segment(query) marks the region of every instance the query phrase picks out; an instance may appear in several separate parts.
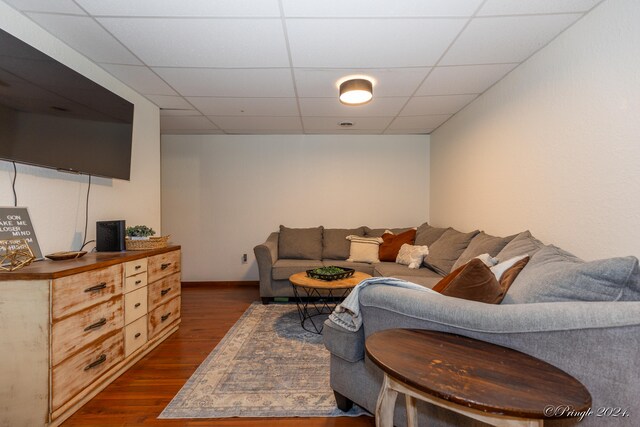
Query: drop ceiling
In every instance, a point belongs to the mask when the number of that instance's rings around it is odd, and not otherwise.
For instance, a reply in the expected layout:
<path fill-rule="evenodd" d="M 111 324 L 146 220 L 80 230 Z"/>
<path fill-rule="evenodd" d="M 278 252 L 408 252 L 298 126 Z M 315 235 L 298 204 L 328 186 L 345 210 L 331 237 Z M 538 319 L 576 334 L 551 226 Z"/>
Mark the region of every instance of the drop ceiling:
<path fill-rule="evenodd" d="M 594 8 L 602 0 L 181 0 L 3 0 L 161 108 L 161 131 L 166 134 L 358 134 L 428 134 Z M 338 100 L 337 80 L 350 75 L 369 76 L 374 82 L 374 100 L 363 106 L 344 106 Z M 347 129 L 339 127 L 345 120 L 354 124 Z"/>

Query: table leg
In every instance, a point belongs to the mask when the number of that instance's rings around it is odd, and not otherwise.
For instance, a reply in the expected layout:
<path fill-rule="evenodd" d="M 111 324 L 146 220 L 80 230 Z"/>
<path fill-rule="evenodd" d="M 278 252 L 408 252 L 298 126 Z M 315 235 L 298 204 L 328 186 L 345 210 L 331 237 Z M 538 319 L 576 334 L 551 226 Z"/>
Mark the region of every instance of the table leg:
<path fill-rule="evenodd" d="M 407 427 L 418 427 L 416 399 L 408 394 L 405 395 L 407 420 Z"/>
<path fill-rule="evenodd" d="M 384 374 L 383 382 L 381 388 L 377 401 L 375 417 L 376 427 L 393 427 L 393 423 L 395 404 L 398 392 L 390 388 L 389 379 L 388 375 Z"/>

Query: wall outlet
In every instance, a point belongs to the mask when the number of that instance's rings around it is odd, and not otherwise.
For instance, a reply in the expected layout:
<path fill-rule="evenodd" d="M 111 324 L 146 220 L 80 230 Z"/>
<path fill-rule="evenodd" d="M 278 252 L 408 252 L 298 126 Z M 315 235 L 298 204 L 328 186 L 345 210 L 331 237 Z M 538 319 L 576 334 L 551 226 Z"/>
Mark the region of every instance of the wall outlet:
<path fill-rule="evenodd" d="M 245 264 L 248 262 L 248 258 L 246 253 L 242 255 L 242 263 Z"/>

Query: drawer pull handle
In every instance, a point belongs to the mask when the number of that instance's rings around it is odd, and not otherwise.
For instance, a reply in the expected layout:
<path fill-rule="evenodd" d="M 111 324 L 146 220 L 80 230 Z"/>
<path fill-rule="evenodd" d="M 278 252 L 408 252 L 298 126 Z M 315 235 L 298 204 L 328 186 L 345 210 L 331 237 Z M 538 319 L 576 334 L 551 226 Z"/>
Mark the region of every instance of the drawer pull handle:
<path fill-rule="evenodd" d="M 136 339 L 140 337 L 141 335 L 141 333 L 139 332 L 135 334 L 134 338 Z"/>
<path fill-rule="evenodd" d="M 162 316 L 161 317 L 161 322 L 163 322 L 167 320 L 171 314 L 171 312 L 170 312 L 166 314 Z"/>
<path fill-rule="evenodd" d="M 138 308 L 141 304 L 142 303 L 136 303 L 134 306 L 134 308 Z"/>
<path fill-rule="evenodd" d="M 84 292 L 94 292 L 102 290 L 106 288 L 108 283 L 104 282 L 99 283 L 99 284 L 85 289 Z"/>
<path fill-rule="evenodd" d="M 171 264 L 172 263 L 164 263 L 162 264 L 161 265 L 161 270 L 164 270 L 168 268 Z"/>
<path fill-rule="evenodd" d="M 86 371 L 90 369 L 98 366 L 105 362 L 107 359 L 107 358 L 106 354 L 101 354 L 98 359 L 86 366 L 84 369 Z"/>
<path fill-rule="evenodd" d="M 136 280 L 135 283 L 135 285 L 137 285 L 143 282 L 141 281 L 143 280 Z"/>
<path fill-rule="evenodd" d="M 84 328 L 84 331 L 88 331 L 99 328 L 107 323 L 107 319 L 105 318 L 101 318 L 100 320 Z"/>
<path fill-rule="evenodd" d="M 136 265 L 135 268 L 137 270 L 143 267 L 140 265 Z"/>
<path fill-rule="evenodd" d="M 171 287 L 161 290 L 161 296 L 163 296 L 167 294 L 169 291 L 170 293 Z"/>

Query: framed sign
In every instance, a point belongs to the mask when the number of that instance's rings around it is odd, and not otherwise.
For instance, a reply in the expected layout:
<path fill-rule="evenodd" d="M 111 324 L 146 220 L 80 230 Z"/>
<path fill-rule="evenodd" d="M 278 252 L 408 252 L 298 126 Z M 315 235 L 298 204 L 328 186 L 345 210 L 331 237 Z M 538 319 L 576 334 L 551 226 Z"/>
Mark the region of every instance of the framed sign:
<path fill-rule="evenodd" d="M 43 259 L 42 255 L 33 226 L 30 219 L 28 211 L 26 207 L 0 207 L 0 240 L 25 239 L 27 242 L 36 259 Z"/>

